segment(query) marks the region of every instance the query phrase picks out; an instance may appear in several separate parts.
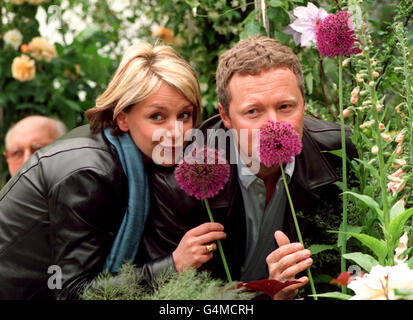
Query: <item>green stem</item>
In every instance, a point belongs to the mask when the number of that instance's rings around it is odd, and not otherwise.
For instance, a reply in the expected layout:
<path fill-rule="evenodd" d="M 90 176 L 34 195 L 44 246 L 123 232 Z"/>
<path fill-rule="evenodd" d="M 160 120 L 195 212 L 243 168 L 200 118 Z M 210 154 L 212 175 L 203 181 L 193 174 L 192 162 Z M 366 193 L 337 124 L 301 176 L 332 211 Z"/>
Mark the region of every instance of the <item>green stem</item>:
<path fill-rule="evenodd" d="M 379 111 L 377 111 L 377 103 L 378 99 L 376 90 L 374 85 L 371 85 L 374 83 L 374 79 L 372 75 L 372 71 L 369 50 L 364 50 L 365 53 L 369 78 L 369 84 L 372 107 L 372 111 L 374 119 L 374 129 L 376 141 L 379 150 L 378 152 L 379 168 L 381 196 L 382 197 L 384 228 L 384 235 L 386 240 L 388 252 L 387 254 L 388 262 L 393 266 L 393 257 L 394 255 L 393 248 L 391 248 L 391 241 L 389 232 L 390 216 L 389 201 L 388 203 L 386 181 L 387 174 L 385 168 L 384 153 L 383 147 L 383 143 L 380 132 L 379 126 L 380 122 L 379 115 Z"/>
<path fill-rule="evenodd" d="M 342 161 L 342 178 L 343 204 L 341 232 L 347 232 L 348 209 L 347 208 L 348 203 L 347 198 L 347 167 L 346 144 L 345 125 L 344 121 L 343 106 L 343 100 L 342 67 L 342 56 L 339 56 L 338 58 L 339 76 L 338 74 L 339 88 L 339 102 L 340 116 L 341 138 L 341 143 L 342 149 L 341 153 Z M 341 271 L 342 273 L 346 271 L 346 262 L 344 256 L 346 253 L 346 246 L 347 238 L 344 234 L 340 237 L 341 257 Z M 346 293 L 348 289 L 344 286 L 342 286 L 342 292 Z"/>
<path fill-rule="evenodd" d="M 228 282 L 232 282 L 232 278 L 230 274 L 228 266 L 224 253 L 221 242 L 220 240 L 217 240 L 217 245 L 219 250 L 226 274 L 227 276 Z M 208 214 L 211 222 L 214 222 L 214 217 L 213 219 L 212 213 L 209 204 L 207 197 L 206 199 L 205 197 L 204 202 L 207 209 Z"/>
<path fill-rule="evenodd" d="M 281 163 L 280 166 L 285 189 L 287 197 L 289 201 L 290 206 L 294 222 L 299 241 L 303 246 L 304 248 L 304 243 L 302 237 L 299 227 L 291 197 L 289 191 L 284 171 L 283 166 Z M 318 300 L 317 294 L 315 288 L 311 272 L 309 267 L 307 270 L 307 272 L 311 288 L 313 294 L 314 300 Z"/>

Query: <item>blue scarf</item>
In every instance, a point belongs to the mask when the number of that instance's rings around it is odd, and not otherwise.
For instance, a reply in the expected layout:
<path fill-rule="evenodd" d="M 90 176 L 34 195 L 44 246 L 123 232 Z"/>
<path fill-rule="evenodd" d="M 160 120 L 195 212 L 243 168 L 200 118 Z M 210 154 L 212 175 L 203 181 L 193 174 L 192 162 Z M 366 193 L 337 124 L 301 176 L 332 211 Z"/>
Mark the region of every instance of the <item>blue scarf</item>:
<path fill-rule="evenodd" d="M 104 129 L 104 134 L 111 144 L 115 147 L 123 169 L 127 177 L 129 190 L 128 205 L 122 222 L 104 266 L 103 270 L 107 270 L 111 272 L 117 272 L 120 267 L 127 261 L 133 262 L 136 256 L 148 214 L 150 201 L 149 185 L 143 162 L 142 154 L 130 137 L 129 132 L 119 136 L 111 136 L 112 127 Z"/>

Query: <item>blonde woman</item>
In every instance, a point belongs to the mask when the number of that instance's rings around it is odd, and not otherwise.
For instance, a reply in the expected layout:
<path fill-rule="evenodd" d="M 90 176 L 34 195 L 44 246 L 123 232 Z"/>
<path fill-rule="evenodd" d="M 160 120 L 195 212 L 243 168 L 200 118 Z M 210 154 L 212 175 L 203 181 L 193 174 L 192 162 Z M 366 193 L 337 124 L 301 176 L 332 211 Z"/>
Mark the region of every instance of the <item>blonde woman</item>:
<path fill-rule="evenodd" d="M 176 156 L 184 147 L 182 136 L 199 121 L 201 100 L 198 80 L 192 68 L 169 47 L 161 45 L 153 47 L 145 42 L 130 47 L 125 53 L 107 88 L 97 99 L 96 106 L 85 113 L 90 124 L 76 128 L 60 139 L 35 153 L 12 178 L 0 193 L 0 299 L 19 299 L 64 297 L 69 299 L 78 297 L 85 285 L 106 269 L 114 274 L 125 261 L 138 262 L 138 249 L 150 206 L 150 190 L 146 170 L 154 161 L 162 166 L 172 166 Z M 175 251 L 136 268 L 136 272 L 149 280 L 161 270 L 172 266 L 179 272 L 190 266 L 198 267 L 212 258 L 212 252 L 205 250 L 206 245 L 215 240 L 225 238 L 222 225 L 215 223 L 206 223 L 191 230 L 184 236 Z M 153 153 L 160 159 L 153 159 Z"/>

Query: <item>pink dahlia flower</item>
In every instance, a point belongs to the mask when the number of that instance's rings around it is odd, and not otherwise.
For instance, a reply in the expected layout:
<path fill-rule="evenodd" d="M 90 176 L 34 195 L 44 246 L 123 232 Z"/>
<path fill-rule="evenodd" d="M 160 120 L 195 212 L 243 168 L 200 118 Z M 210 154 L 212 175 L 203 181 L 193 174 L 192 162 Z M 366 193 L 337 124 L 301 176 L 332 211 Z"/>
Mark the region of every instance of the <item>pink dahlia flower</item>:
<path fill-rule="evenodd" d="M 297 155 L 301 152 L 302 146 L 301 140 L 297 132 L 296 132 L 291 124 L 284 122 L 276 122 L 269 120 L 266 126 L 260 129 L 260 133 L 259 137 L 260 141 L 260 162 L 264 164 L 265 166 L 270 167 L 276 164 L 292 162 L 292 157 Z"/>
<path fill-rule="evenodd" d="M 306 7 L 302 6 L 296 7 L 293 12 L 293 15 L 297 18 L 288 26 L 283 30 L 285 33 L 293 35 L 295 43 L 298 45 L 299 44 L 304 47 L 307 46 L 307 47 L 311 46 L 313 41 L 315 44 L 316 38 L 316 27 L 328 14 L 324 9 L 316 7 L 313 3 L 309 2 Z"/>
<path fill-rule="evenodd" d="M 188 195 L 193 196 L 200 200 L 213 197 L 218 194 L 221 189 L 223 189 L 229 178 L 230 172 L 230 166 L 222 154 L 218 150 L 205 147 L 203 151 L 196 153 L 196 149 L 191 155 L 185 155 L 182 163 L 177 166 L 175 170 L 175 176 L 178 186 L 185 191 Z"/>
<path fill-rule="evenodd" d="M 356 54 L 361 52 L 361 50 L 355 46 L 355 42 L 357 41 L 353 25 L 350 18 L 351 16 L 349 12 L 345 11 L 340 11 L 335 14 L 332 14 L 323 19 L 316 27 L 316 44 L 319 51 L 323 56 L 333 57 L 342 56 L 349 56 L 352 54 Z"/>

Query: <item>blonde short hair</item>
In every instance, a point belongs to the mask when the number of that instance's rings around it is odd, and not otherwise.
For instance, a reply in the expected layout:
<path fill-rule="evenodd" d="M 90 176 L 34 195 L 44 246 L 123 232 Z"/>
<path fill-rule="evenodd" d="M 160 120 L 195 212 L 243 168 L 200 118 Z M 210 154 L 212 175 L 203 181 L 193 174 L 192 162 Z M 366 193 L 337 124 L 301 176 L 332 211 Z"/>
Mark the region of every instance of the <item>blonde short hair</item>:
<path fill-rule="evenodd" d="M 91 131 L 95 133 L 110 126 L 114 128 L 113 133 L 118 135 L 122 134 L 116 123 L 116 118 L 122 111 L 127 112 L 133 106 L 143 101 L 154 92 L 159 89 L 163 82 L 172 86 L 182 93 L 185 97 L 194 107 L 194 127 L 198 124 L 201 114 L 201 96 L 198 79 L 195 72 L 191 66 L 174 51 L 170 46 L 164 45 L 157 45 L 153 46 L 145 42 L 142 42 L 129 47 L 126 51 L 106 90 L 97 98 L 95 107 L 87 110 L 85 114 L 90 123 Z"/>
<path fill-rule="evenodd" d="M 259 37 L 248 38 L 240 41 L 232 48 L 223 53 L 219 58 L 218 67 L 216 73 L 217 93 L 218 99 L 224 110 L 228 113 L 229 106 L 231 99 L 231 95 L 228 88 L 230 80 L 235 73 L 243 75 L 258 75 L 261 71 L 276 67 L 287 67 L 296 75 L 299 85 L 300 90 L 304 99 L 304 84 L 301 65 L 297 57 L 291 49 L 275 40 L 264 36 L 257 36 Z"/>

